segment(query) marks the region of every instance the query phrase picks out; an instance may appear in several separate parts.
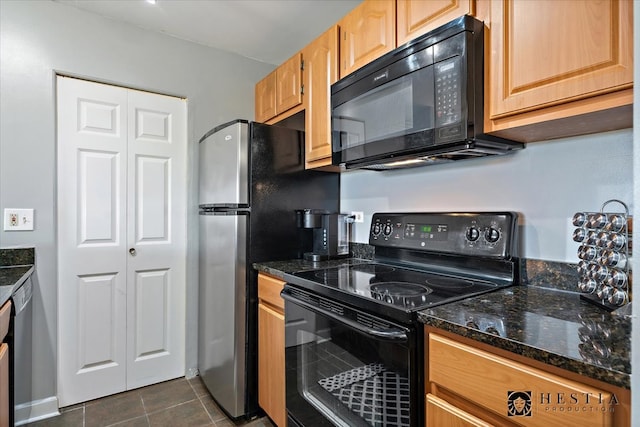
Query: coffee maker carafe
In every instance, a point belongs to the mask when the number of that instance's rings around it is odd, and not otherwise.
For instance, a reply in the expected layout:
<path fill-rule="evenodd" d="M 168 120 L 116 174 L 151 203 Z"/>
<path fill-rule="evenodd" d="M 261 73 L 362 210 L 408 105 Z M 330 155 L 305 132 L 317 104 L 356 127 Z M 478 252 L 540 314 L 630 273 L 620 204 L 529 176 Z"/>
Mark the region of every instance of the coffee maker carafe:
<path fill-rule="evenodd" d="M 315 262 L 330 259 L 348 256 L 349 252 L 349 224 L 353 221 L 353 217 L 346 214 L 332 213 L 322 210 L 304 209 L 296 211 L 297 219 L 297 224 L 301 231 L 301 245 L 303 248 L 303 259 Z"/>

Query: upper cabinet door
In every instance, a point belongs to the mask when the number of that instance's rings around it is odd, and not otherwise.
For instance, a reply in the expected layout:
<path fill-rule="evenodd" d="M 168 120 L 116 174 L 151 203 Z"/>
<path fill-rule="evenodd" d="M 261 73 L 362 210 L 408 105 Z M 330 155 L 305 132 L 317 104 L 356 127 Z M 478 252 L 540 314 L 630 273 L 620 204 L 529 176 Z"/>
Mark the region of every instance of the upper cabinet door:
<path fill-rule="evenodd" d="M 467 14 L 471 15 L 475 15 L 475 0 L 397 0 L 397 45 L 399 46 L 446 23 L 454 19 Z"/>
<path fill-rule="evenodd" d="M 331 123 L 330 86 L 337 81 L 338 73 L 338 27 L 334 26 L 303 49 L 303 53 L 305 64 L 304 70 L 306 115 L 305 120 L 305 139 L 306 151 L 305 158 L 308 168 L 310 163 L 326 159 L 320 166 L 331 164 Z"/>
<path fill-rule="evenodd" d="M 255 85 L 255 120 L 258 122 L 265 122 L 276 115 L 276 72 L 275 70 Z"/>
<path fill-rule="evenodd" d="M 290 109 L 299 105 L 302 103 L 302 57 L 301 53 L 297 53 L 256 84 L 255 89 L 255 120 L 263 123 Z"/>
<path fill-rule="evenodd" d="M 342 19 L 339 23 L 341 35 L 340 40 L 340 78 L 344 77 L 364 65 L 392 50 L 396 47 L 396 31 L 395 0 L 366 0 Z"/>
<path fill-rule="evenodd" d="M 298 53 L 277 68 L 276 73 L 276 113 L 279 114 L 302 103 L 302 74 L 301 65 L 302 57 L 301 53 Z"/>
<path fill-rule="evenodd" d="M 633 84 L 632 7 L 633 2 L 626 0 L 546 0 L 528 1 L 500 0 L 491 2 L 490 21 L 490 46 L 486 53 L 491 55 L 489 67 L 490 97 L 490 119 L 495 120 L 518 114 L 631 88 Z"/>

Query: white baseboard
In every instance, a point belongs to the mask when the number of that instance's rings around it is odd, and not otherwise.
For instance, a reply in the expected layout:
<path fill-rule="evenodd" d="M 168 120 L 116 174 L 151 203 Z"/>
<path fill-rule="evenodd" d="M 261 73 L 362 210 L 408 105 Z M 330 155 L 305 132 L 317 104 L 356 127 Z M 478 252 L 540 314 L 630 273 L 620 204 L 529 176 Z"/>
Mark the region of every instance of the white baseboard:
<path fill-rule="evenodd" d="M 186 373 L 185 377 L 187 378 L 185 379 L 191 379 L 197 376 L 198 376 L 199 373 L 197 368 L 189 368 Z"/>
<path fill-rule="evenodd" d="M 56 396 L 51 397 L 22 404 L 16 406 L 15 411 L 15 425 L 18 426 L 29 423 L 56 416 L 60 414 L 58 407 L 58 400 Z"/>

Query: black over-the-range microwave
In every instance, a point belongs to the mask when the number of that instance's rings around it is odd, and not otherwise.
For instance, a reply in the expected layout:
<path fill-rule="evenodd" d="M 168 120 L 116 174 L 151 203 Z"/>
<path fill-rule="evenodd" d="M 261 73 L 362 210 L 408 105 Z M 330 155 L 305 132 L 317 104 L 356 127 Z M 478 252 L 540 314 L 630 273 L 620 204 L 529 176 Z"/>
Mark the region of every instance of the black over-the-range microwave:
<path fill-rule="evenodd" d="M 332 164 L 347 168 L 363 168 L 381 170 L 424 165 L 508 153 L 524 148 L 524 144 L 483 133 L 484 87 L 484 57 L 483 23 L 470 16 L 464 16 L 418 38 L 377 59 L 335 83 L 331 88 L 332 132 Z"/>

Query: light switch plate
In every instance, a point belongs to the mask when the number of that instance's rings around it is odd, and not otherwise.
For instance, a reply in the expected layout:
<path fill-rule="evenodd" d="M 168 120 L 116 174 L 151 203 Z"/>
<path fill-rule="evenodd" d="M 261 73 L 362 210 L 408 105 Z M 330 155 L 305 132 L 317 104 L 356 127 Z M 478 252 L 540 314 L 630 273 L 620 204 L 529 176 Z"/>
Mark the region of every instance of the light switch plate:
<path fill-rule="evenodd" d="M 27 209 L 5 208 L 4 211 L 4 231 L 29 231 L 34 229 L 34 209 Z"/>

